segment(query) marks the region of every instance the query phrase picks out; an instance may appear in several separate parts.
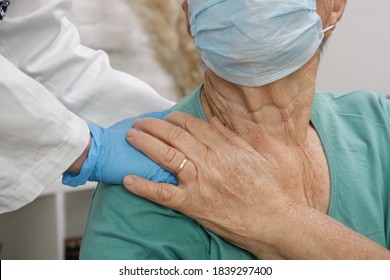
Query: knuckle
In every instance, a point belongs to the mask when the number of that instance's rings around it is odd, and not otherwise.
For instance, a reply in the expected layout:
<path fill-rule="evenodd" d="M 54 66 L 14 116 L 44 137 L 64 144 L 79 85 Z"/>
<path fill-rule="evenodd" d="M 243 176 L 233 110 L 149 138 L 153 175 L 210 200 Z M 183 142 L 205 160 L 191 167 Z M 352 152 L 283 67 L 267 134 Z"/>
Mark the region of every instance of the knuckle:
<path fill-rule="evenodd" d="M 168 134 L 168 140 L 172 142 L 174 142 L 178 140 L 183 137 L 184 131 L 185 130 L 183 130 L 179 127 L 174 127 Z"/>
<path fill-rule="evenodd" d="M 192 131 L 198 127 L 199 127 L 200 120 L 196 118 L 189 118 L 185 120 L 184 125 L 184 129 L 188 131 Z"/>
<path fill-rule="evenodd" d="M 198 168 L 195 163 L 196 162 L 190 161 L 188 163 L 188 168 L 189 172 L 186 175 L 186 180 L 193 181 L 197 180 L 197 179 L 199 176 L 199 172 Z"/>
<path fill-rule="evenodd" d="M 163 205 L 168 206 L 168 207 L 181 212 L 186 213 L 186 210 L 190 208 L 190 204 L 191 204 L 188 197 L 181 195 L 178 194 L 174 189 L 169 187 L 169 186 L 163 184 L 158 186 L 156 192 L 156 201 L 157 201 Z"/>
<path fill-rule="evenodd" d="M 170 202 L 173 196 L 172 190 L 164 185 L 159 185 L 157 188 L 156 192 L 157 200 L 162 202 L 165 203 Z"/>
<path fill-rule="evenodd" d="M 173 163 L 176 158 L 177 152 L 177 150 L 171 147 L 169 147 L 165 153 L 165 160 L 166 164 L 170 164 Z"/>

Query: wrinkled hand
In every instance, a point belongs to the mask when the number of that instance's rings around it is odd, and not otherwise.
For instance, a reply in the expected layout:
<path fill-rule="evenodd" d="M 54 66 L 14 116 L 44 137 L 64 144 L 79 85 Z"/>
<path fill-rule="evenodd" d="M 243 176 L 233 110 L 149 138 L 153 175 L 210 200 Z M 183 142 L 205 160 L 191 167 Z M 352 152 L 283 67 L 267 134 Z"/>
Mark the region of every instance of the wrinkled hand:
<path fill-rule="evenodd" d="M 180 212 L 194 219 L 228 241 L 261 257 L 277 257 L 271 251 L 273 239 L 283 228 L 282 213 L 294 205 L 289 198 L 285 195 L 275 179 L 271 176 L 270 165 L 265 159 L 240 137 L 223 126 L 218 120 L 214 119 L 207 123 L 190 115 L 176 112 L 166 117 L 165 121 L 153 119 L 137 120 L 127 136 L 129 143 L 171 172 L 177 171 L 185 158 L 189 158 L 177 175 L 179 182 L 178 187 L 165 183 L 155 183 L 136 176 L 127 176 L 124 182 L 127 189 L 136 194 Z"/>
<path fill-rule="evenodd" d="M 148 158 L 142 153 L 129 145 L 126 139 L 126 133 L 132 127 L 135 120 L 145 118 L 152 118 L 161 119 L 172 112 L 170 111 L 148 113 L 137 117 L 124 120 L 106 129 L 95 125 L 90 125 L 91 132 L 93 136 L 91 145 L 87 159 L 84 163 L 80 174 L 76 175 L 69 173 L 65 173 L 63 179 L 64 184 L 72 186 L 83 184 L 87 181 L 94 181 L 103 183 L 121 185 L 123 181 L 124 176 L 128 174 L 134 174 L 158 182 L 168 182 L 172 184 L 178 184 L 175 175 L 169 172 Z"/>

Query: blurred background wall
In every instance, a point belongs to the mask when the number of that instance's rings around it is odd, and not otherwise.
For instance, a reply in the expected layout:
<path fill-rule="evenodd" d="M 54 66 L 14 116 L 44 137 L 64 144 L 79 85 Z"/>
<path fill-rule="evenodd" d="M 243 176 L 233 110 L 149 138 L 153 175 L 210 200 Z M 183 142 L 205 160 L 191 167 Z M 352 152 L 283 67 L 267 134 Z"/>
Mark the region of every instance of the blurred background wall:
<path fill-rule="evenodd" d="M 349 92 L 355 90 L 366 89 L 384 93 L 390 97 L 390 18 L 389 14 L 390 8 L 390 1 L 386 0 L 376 0 L 372 1 L 362 0 L 348 0 L 347 7 L 343 19 L 337 27 L 325 50 L 323 58 L 321 62 L 317 87 L 320 90 L 333 90 L 339 92 Z"/>
<path fill-rule="evenodd" d="M 95 49 L 103 49 L 109 54 L 112 66 L 116 69 L 129 73 L 142 79 L 152 86 L 162 95 L 172 100 L 177 100 L 186 93 L 196 88 L 200 82 L 200 76 L 198 68 L 199 57 L 192 44 L 192 39 L 187 35 L 186 20 L 181 7 L 182 0 L 73 0 L 73 12 L 70 16 L 71 21 L 75 23 L 80 33 L 82 43 Z"/>
<path fill-rule="evenodd" d="M 80 30 L 82 42 L 95 48 L 101 48 L 107 51 L 111 57 L 112 65 L 116 68 L 133 74 L 148 82 L 163 95 L 175 100 L 194 88 L 201 81 L 196 66 L 198 57 L 186 32 L 184 22 L 184 17 L 180 5 L 183 0 L 75 0 L 72 18 Z M 389 68 L 390 64 L 390 33 L 388 29 L 390 25 L 390 1 L 386 0 L 369 1 L 365 0 L 349 0 L 343 19 L 337 27 L 325 50 L 320 67 L 317 88 L 321 90 L 329 90 L 339 92 L 349 92 L 354 90 L 367 89 L 384 93 L 390 96 Z"/>

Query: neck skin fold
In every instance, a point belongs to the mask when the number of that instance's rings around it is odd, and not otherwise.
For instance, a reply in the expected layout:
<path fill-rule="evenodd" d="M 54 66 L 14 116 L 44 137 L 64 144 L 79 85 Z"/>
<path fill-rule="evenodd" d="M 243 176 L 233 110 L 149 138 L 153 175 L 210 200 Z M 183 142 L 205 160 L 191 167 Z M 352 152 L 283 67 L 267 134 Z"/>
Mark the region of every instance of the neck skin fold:
<path fill-rule="evenodd" d="M 325 196 L 316 188 L 318 167 L 313 159 L 319 156 L 318 150 L 321 145 L 317 134 L 310 122 L 312 102 L 314 97 L 318 60 L 317 53 L 307 64 L 297 71 L 285 78 L 270 84 L 258 87 L 246 87 L 233 84 L 219 77 L 210 70 L 206 70 L 205 77 L 205 82 L 201 97 L 202 104 L 207 118 L 217 117 L 223 124 L 242 137 L 274 167 L 275 174 L 281 174 L 277 178 L 282 178 L 280 184 L 299 201 L 326 212 L 328 199 L 320 199 Z"/>
<path fill-rule="evenodd" d="M 257 87 L 246 87 L 233 84 L 221 78 L 208 69 L 206 70 L 204 87 L 202 93 L 202 104 L 205 110 L 207 118 L 215 116 L 225 125 L 245 139 L 254 147 L 258 143 L 271 142 L 280 144 L 301 146 L 305 144 L 307 137 L 308 131 L 311 127 L 310 123 L 311 109 L 314 95 L 318 61 L 317 53 L 307 64 L 297 71 L 290 75 L 280 80 L 273 83 Z"/>

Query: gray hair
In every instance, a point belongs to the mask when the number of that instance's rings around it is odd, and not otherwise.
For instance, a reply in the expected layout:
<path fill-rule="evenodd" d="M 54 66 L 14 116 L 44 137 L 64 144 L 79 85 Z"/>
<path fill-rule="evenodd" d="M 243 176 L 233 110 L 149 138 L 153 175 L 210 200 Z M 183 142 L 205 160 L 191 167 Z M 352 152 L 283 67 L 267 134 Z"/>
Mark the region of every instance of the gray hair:
<path fill-rule="evenodd" d="M 319 53 L 318 51 L 319 60 L 321 59 L 321 55 L 323 54 L 325 48 L 328 41 L 328 38 L 330 37 L 324 37 L 324 38 L 319 47 Z"/>

